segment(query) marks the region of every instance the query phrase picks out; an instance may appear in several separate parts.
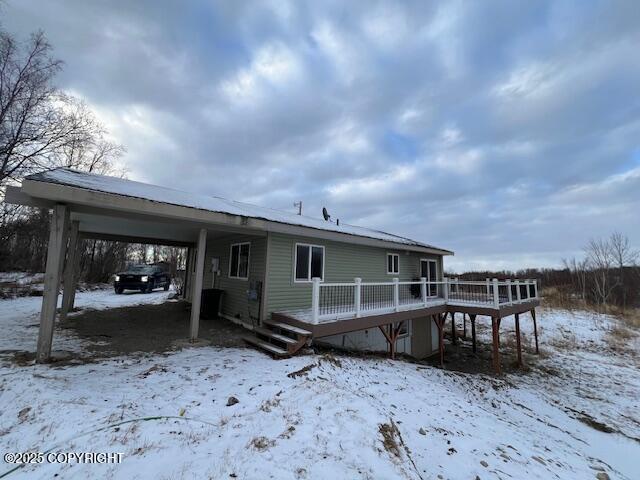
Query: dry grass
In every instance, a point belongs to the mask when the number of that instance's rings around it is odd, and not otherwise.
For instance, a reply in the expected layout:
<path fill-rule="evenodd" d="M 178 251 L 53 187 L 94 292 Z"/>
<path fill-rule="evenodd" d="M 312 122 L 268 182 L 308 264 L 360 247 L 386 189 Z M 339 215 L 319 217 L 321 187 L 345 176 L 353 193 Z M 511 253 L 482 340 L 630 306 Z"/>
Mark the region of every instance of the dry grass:
<path fill-rule="evenodd" d="M 594 305 L 586 302 L 578 298 L 567 289 L 555 287 L 549 287 L 542 289 L 541 294 L 545 307 L 567 310 L 581 310 L 610 315 L 622 319 L 629 326 L 635 328 L 640 328 L 640 309 L 636 308 L 624 308 L 613 305 Z"/>
<path fill-rule="evenodd" d="M 384 423 L 379 425 L 379 431 L 382 436 L 382 442 L 384 447 L 386 451 L 390 453 L 397 458 L 401 458 L 401 450 L 399 444 L 399 432 L 397 427 L 393 421 L 389 423 Z"/>

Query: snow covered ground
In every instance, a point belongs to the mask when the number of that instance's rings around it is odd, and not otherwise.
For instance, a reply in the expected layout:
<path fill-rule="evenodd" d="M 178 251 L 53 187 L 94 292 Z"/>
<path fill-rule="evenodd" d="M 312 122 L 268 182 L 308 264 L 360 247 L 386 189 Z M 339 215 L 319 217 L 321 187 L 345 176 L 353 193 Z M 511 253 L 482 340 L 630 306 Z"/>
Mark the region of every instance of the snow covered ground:
<path fill-rule="evenodd" d="M 112 465 L 62 464 L 30 465 L 10 473 L 8 478 L 145 478 L 335 479 L 340 478 L 394 479 L 467 478 L 607 478 L 637 479 L 640 468 L 640 410 L 639 345 L 637 333 L 622 327 L 616 319 L 607 316 L 540 309 L 539 314 L 542 356 L 525 358 L 532 367 L 527 373 L 510 373 L 501 378 L 452 372 L 401 360 L 320 355 L 308 355 L 277 361 L 251 349 L 194 348 L 164 355 L 129 356 L 70 366 L 18 366 L 0 356 L 0 451 L 123 452 L 123 463 Z M 0 301 L 0 350 L 34 349 L 40 298 Z M 110 291 L 78 293 L 78 305 L 97 308 L 166 300 L 166 293 L 117 296 Z M 55 348 L 82 352 L 84 343 L 66 330 L 54 339 Z M 14 466 L 0 462 L 0 477 Z M 513 320 L 503 320 L 506 338 Z M 525 332 L 530 322 L 522 321 Z"/>

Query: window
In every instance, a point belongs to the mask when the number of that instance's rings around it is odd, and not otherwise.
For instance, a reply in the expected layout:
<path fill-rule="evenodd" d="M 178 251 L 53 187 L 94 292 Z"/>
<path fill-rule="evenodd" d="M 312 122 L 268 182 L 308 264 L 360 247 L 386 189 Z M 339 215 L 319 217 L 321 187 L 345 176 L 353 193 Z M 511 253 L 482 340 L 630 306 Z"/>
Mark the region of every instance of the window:
<path fill-rule="evenodd" d="M 248 279 L 250 243 L 245 243 L 231 244 L 230 259 L 229 278 L 233 278 L 246 280 Z"/>
<path fill-rule="evenodd" d="M 295 267 L 294 278 L 295 282 L 306 282 L 310 281 L 314 278 L 324 279 L 324 246 L 301 244 L 295 244 L 295 256 L 294 263 Z"/>
<path fill-rule="evenodd" d="M 400 326 L 399 335 L 398 333 L 398 338 L 407 337 L 410 333 L 410 327 L 409 329 L 410 320 L 406 321 L 403 321 Z"/>
<path fill-rule="evenodd" d="M 399 254 L 387 253 L 387 274 L 399 274 Z"/>

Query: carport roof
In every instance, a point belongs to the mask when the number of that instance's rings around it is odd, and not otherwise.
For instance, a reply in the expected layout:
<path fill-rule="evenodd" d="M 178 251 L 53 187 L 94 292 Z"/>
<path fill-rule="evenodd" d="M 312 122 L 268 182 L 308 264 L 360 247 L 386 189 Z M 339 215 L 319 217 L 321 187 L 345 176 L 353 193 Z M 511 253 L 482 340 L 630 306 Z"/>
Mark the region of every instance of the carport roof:
<path fill-rule="evenodd" d="M 409 247 L 413 246 L 420 250 L 428 249 L 440 254 L 449 255 L 453 252 L 407 238 L 376 230 L 342 223 L 338 225 L 327 221 L 218 197 L 196 194 L 120 178 L 75 171 L 64 167 L 29 176 L 26 180 L 72 187 L 90 191 L 146 200 L 160 204 L 164 204 L 263 220 L 289 225 L 298 226 L 384 241 Z"/>

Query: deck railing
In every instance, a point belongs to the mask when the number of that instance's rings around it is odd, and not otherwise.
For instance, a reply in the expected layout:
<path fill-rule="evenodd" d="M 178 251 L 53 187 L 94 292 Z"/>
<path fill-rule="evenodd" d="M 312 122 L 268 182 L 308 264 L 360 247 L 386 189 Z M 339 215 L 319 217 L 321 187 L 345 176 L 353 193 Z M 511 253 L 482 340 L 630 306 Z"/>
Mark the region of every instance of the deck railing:
<path fill-rule="evenodd" d="M 432 282 L 423 277 L 418 281 L 400 281 L 396 278 L 391 282 L 364 282 L 359 278 L 355 278 L 353 282 L 331 283 L 322 283 L 319 278 L 314 278 L 312 284 L 312 296 L 311 319 L 313 323 L 330 319 L 335 320 L 424 308 L 435 305 L 447 304 L 465 306 L 474 306 L 499 309 L 501 307 L 538 299 L 538 286 L 536 280 L 509 280 L 463 281 L 445 278 L 441 281 Z"/>

